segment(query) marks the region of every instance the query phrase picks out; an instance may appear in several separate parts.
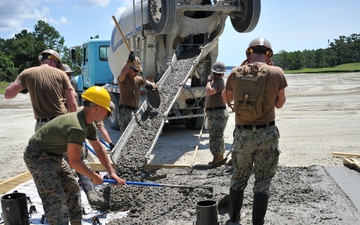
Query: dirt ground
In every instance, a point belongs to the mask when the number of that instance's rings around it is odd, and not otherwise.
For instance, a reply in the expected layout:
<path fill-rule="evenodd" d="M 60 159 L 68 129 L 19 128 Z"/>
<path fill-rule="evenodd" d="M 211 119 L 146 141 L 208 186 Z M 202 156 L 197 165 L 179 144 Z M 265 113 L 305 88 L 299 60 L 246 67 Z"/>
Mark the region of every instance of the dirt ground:
<path fill-rule="evenodd" d="M 269 207 L 266 217 L 266 224 L 359 224 L 359 211 L 348 192 L 344 192 L 341 185 L 335 181 L 328 168 L 344 169 L 341 158 L 332 157 L 332 152 L 346 152 L 359 153 L 360 139 L 360 73 L 348 74 L 305 74 L 287 75 L 289 87 L 286 89 L 287 101 L 283 109 L 277 110 L 276 123 L 281 133 L 280 144 L 281 152 L 279 170 L 272 183 Z M 111 224 L 193 224 L 197 219 L 196 203 L 206 199 L 212 199 L 218 202 L 228 191 L 232 168 L 224 166 L 213 170 L 195 170 L 190 175 L 186 169 L 160 169 L 156 174 L 167 174 L 166 178 L 156 181 L 160 183 L 202 186 L 213 186 L 212 191 L 202 188 L 189 189 L 185 188 L 168 188 L 128 186 L 120 189 L 105 188 L 103 193 L 111 198 L 110 210 L 130 210 L 129 216 L 110 223 Z M 0 95 L 0 118 L 2 126 L 0 133 L 1 144 L 0 171 L 0 180 L 5 180 L 26 170 L 22 157 L 23 150 L 29 137 L 33 134 L 35 124 L 28 95 L 19 94 L 14 100 L 6 100 Z M 173 164 L 190 165 L 195 158 L 195 164 L 205 164 L 212 158 L 209 152 L 207 131 L 204 131 L 199 144 L 199 148 L 194 158 L 194 150 L 197 143 L 199 131 L 188 130 L 182 126 L 165 126 L 161 135 L 149 158 L 150 164 Z M 242 224 L 249 224 L 251 220 L 252 190 L 252 177 L 245 192 L 244 206 L 242 212 Z M 225 138 L 227 149 L 231 147 L 234 124 L 234 114 L 230 113 L 229 121 L 225 133 Z M 218 206 L 219 223 L 227 220 L 226 207 Z M 114 142 L 120 137 L 120 132 L 108 129 Z M 359 175 L 355 172 L 351 174 L 351 179 L 360 180 Z M 358 196 L 358 189 L 353 190 Z"/>

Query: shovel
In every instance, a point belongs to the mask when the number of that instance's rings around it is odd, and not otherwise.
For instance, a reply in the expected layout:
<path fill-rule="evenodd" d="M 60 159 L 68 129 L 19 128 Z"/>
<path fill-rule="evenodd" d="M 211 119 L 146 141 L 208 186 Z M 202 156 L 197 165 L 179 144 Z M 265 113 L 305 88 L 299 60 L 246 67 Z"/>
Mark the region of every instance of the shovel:
<path fill-rule="evenodd" d="M 199 135 L 197 143 L 195 149 L 194 153 L 189 170 L 188 171 L 189 175 L 190 174 L 192 173 L 194 169 L 205 169 L 205 170 L 209 168 L 209 166 L 207 165 L 194 165 L 196 155 L 199 145 L 202 135 L 204 127 L 205 127 L 206 114 L 204 112 L 203 122 Z"/>
<path fill-rule="evenodd" d="M 233 150 L 233 146 L 232 144 L 230 151 L 227 153 L 225 158 L 219 161 L 214 163 L 209 166 L 209 169 L 212 169 L 220 166 L 225 164 L 227 162 L 228 158 L 228 157 L 232 151 Z"/>
<path fill-rule="evenodd" d="M 202 188 L 207 189 L 212 192 L 213 191 L 213 187 L 211 186 L 198 186 L 182 185 L 164 184 L 148 182 L 141 182 L 129 181 L 124 182 L 128 185 L 148 186 L 159 187 L 167 187 L 174 188 L 189 189 Z M 110 179 L 103 179 L 103 182 L 107 183 L 116 184 L 118 183 L 114 180 Z"/>
<path fill-rule="evenodd" d="M 160 99 L 159 92 L 157 88 L 153 88 L 152 90 L 148 90 L 146 93 L 149 104 L 154 108 L 158 108 L 160 105 Z M 112 16 L 113 19 L 123 39 L 123 40 L 127 47 L 129 51 L 130 53 L 131 51 L 131 49 L 127 41 L 126 40 L 124 35 L 121 29 L 119 24 L 114 16 Z M 137 60 L 134 60 L 135 64 L 138 69 L 141 76 L 144 82 L 147 83 L 144 75 L 141 68 L 138 63 Z"/>

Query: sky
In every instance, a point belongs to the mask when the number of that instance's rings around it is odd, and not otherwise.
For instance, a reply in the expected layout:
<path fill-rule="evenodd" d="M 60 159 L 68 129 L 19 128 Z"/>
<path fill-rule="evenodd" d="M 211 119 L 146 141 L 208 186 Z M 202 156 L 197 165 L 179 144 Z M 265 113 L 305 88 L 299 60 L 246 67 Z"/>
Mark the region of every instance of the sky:
<path fill-rule="evenodd" d="M 218 60 L 222 61 L 229 66 L 239 65 L 245 58 L 245 52 L 251 40 L 258 37 L 264 37 L 269 40 L 275 53 L 284 50 L 290 52 L 295 51 L 312 50 L 328 47 L 328 41 L 332 42 L 342 36 L 348 37 L 353 34 L 360 34 L 360 1 L 356 0 L 303 0 L 299 1 L 289 0 L 262 0 L 261 5 L 261 13 L 259 21 L 254 30 L 248 33 L 239 33 L 234 30 L 229 19 L 227 19 L 225 29 L 220 38 Z M 94 35 L 98 35 L 102 38 L 109 38 L 115 25 L 112 19 L 113 14 L 118 19 L 127 5 L 132 4 L 132 0 L 11 0 L 0 0 L 0 38 L 8 39 L 25 29 L 32 32 L 38 20 L 43 20 L 55 28 L 65 39 L 65 45 L 69 47 L 80 45 Z"/>

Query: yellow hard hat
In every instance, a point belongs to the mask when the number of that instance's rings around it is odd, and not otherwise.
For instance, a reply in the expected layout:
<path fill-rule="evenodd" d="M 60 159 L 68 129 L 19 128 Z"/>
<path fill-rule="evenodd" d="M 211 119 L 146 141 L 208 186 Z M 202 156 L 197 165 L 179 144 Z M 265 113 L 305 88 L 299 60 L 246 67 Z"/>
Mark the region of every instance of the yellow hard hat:
<path fill-rule="evenodd" d="M 88 89 L 81 95 L 84 99 L 93 103 L 97 105 L 101 106 L 105 108 L 110 112 L 111 112 L 110 105 L 111 99 L 110 95 L 107 90 L 102 87 L 97 86 L 93 86 Z"/>

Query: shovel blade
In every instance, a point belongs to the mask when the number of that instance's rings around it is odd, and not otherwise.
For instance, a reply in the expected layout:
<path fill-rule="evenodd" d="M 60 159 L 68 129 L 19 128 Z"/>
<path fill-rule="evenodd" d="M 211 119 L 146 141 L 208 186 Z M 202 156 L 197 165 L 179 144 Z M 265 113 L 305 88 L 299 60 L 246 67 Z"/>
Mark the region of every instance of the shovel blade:
<path fill-rule="evenodd" d="M 147 98 L 150 105 L 154 108 L 158 108 L 160 105 L 160 98 L 158 89 L 154 89 L 152 90 L 147 92 Z"/>

